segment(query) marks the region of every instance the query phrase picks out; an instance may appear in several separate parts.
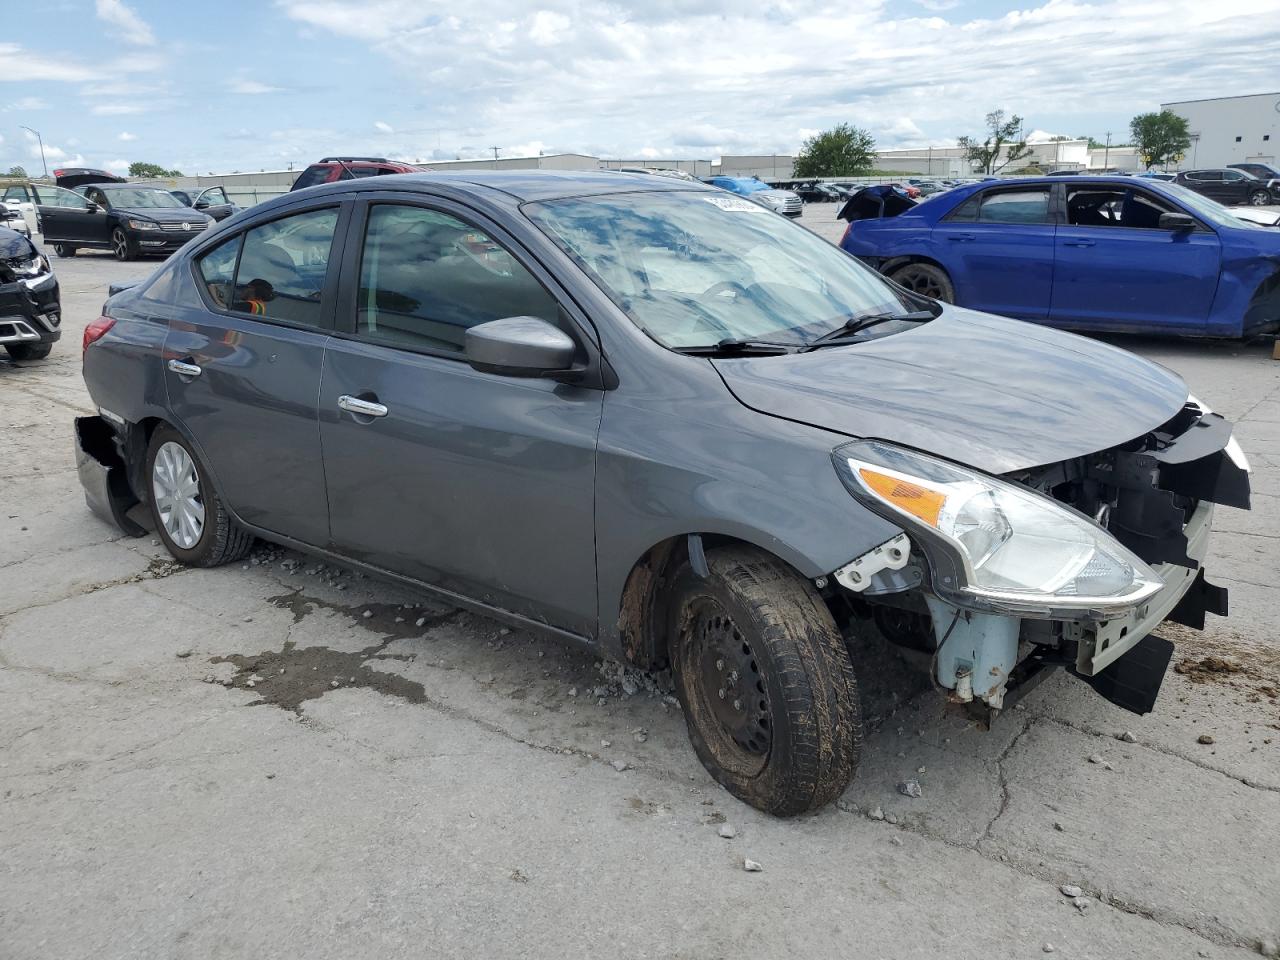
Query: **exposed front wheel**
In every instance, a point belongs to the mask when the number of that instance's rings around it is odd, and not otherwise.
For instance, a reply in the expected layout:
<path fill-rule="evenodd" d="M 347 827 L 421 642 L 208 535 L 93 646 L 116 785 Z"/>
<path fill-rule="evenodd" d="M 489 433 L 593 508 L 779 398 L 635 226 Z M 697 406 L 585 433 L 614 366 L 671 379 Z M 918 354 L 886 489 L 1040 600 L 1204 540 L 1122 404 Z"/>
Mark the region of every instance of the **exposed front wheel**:
<path fill-rule="evenodd" d="M 895 269 L 889 274 L 890 279 L 909 290 L 927 297 L 947 303 L 955 303 L 954 287 L 947 273 L 939 267 L 925 263 L 909 263 Z"/>
<path fill-rule="evenodd" d="M 826 606 L 809 583 L 778 559 L 750 548 L 730 547 L 708 552 L 709 577 L 701 578 L 686 563 L 672 581 L 671 658 L 677 693 L 684 710 L 690 739 L 701 762 L 716 780 L 743 802 L 777 816 L 793 816 L 836 800 L 853 776 L 861 750 L 862 722 L 856 680 L 844 642 Z"/>
<path fill-rule="evenodd" d="M 49 356 L 53 346 L 53 342 L 39 342 L 29 343 L 14 343 L 6 344 L 5 348 L 12 360 L 20 362 L 43 359 Z"/>
<path fill-rule="evenodd" d="M 1258 190 L 1251 193 L 1249 197 L 1249 204 L 1256 206 L 1263 206 L 1268 204 L 1272 201 L 1269 192 L 1264 190 Z"/>
<path fill-rule="evenodd" d="M 202 567 L 217 566 L 243 557 L 253 544 L 253 536 L 239 528 L 223 506 L 204 468 L 184 437 L 170 426 L 161 424 L 153 433 L 147 453 L 147 473 L 152 514 L 156 530 L 170 554 L 185 564 Z"/>
<path fill-rule="evenodd" d="M 136 259 L 138 252 L 137 245 L 122 228 L 118 227 L 113 230 L 112 237 L 112 250 L 116 259 L 122 261 L 128 261 Z"/>
<path fill-rule="evenodd" d="M 54 243 L 53 248 L 56 255 L 61 258 L 70 258 L 75 256 L 77 249 L 74 245 L 63 243 Z"/>

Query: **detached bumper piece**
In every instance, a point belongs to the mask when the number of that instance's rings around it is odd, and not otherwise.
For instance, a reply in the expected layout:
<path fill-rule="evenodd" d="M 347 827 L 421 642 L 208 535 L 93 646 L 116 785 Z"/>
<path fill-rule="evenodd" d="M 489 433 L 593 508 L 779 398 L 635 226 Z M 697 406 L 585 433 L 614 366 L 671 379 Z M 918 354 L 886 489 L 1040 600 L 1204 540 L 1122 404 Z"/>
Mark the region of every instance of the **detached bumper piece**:
<path fill-rule="evenodd" d="M 92 512 L 101 519 L 116 526 L 128 536 L 142 537 L 147 531 L 127 516 L 128 511 L 139 503 L 128 482 L 126 465 L 116 446 L 116 435 L 108 422 L 99 416 L 75 418 L 76 445 L 75 452 L 79 479 L 84 490 L 86 502 Z"/>
<path fill-rule="evenodd" d="M 31 279 L 4 282 L 0 273 L 0 344 L 57 341 L 61 336 L 61 319 L 58 284 L 51 274 Z"/>
<path fill-rule="evenodd" d="M 1122 657 L 1100 673 L 1085 677 L 1072 667 L 1070 671 L 1106 700 L 1122 708 L 1141 715 L 1151 712 L 1155 704 L 1174 649 L 1174 643 L 1149 633 Z"/>

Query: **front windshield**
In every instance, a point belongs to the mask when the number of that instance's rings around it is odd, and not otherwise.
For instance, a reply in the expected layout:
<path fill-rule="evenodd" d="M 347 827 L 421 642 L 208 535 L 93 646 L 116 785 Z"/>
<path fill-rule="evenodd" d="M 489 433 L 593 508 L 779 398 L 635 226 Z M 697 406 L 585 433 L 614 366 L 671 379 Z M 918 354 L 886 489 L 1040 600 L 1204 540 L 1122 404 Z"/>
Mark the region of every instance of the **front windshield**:
<path fill-rule="evenodd" d="M 103 190 L 102 195 L 108 200 L 108 205 L 114 208 L 136 209 L 141 208 L 180 208 L 184 205 L 168 192 L 158 189 L 134 188 L 124 189 Z"/>
<path fill-rule="evenodd" d="M 1229 208 L 1180 184 L 1167 182 L 1162 185 L 1163 189 L 1170 191 L 1180 203 L 1196 214 L 1216 225 L 1237 228 L 1242 226 L 1267 229 L 1258 224 L 1236 217 Z"/>
<path fill-rule="evenodd" d="M 800 347 L 837 328 L 850 318 L 918 310 L 922 304 L 830 243 L 754 202 L 722 194 L 683 191 L 621 194 L 564 199 L 525 205 L 524 211 L 559 246 L 574 259 L 633 321 L 661 344 L 671 348 L 713 345 L 725 340 L 761 340 Z M 892 327 L 876 327 L 876 334 L 894 332 Z"/>

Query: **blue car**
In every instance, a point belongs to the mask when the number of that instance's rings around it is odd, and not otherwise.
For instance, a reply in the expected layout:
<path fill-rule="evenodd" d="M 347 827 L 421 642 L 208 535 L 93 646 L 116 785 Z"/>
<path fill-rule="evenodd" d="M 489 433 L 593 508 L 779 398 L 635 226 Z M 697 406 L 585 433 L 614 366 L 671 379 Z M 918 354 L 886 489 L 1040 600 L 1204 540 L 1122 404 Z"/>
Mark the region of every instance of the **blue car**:
<path fill-rule="evenodd" d="M 958 188 L 915 205 L 875 187 L 855 195 L 839 213 L 849 222 L 841 247 L 914 292 L 970 308 L 1064 328 L 1239 338 L 1280 328 L 1280 230 L 1242 221 L 1218 203 L 1171 183 L 1133 178 L 1040 178 L 983 182 Z"/>

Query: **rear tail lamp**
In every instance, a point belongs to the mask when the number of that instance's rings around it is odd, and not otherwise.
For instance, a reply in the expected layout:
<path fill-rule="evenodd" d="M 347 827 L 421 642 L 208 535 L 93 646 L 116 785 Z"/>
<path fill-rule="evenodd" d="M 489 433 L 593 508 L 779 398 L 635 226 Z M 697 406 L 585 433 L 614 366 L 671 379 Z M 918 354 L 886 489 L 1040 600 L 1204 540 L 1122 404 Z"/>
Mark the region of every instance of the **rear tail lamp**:
<path fill-rule="evenodd" d="M 87 350 L 88 346 L 103 337 L 115 324 L 116 319 L 103 315 L 87 325 L 84 331 L 82 345 L 82 353 Z"/>

